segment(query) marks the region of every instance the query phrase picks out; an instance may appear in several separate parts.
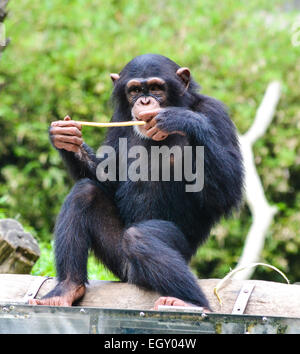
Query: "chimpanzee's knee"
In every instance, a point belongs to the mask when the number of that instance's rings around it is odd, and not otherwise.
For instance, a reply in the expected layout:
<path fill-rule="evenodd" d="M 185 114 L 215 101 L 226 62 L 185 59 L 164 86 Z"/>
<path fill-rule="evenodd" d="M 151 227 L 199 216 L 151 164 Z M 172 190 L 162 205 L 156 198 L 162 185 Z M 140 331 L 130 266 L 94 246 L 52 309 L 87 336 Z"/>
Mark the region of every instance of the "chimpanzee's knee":
<path fill-rule="evenodd" d="M 97 184 L 97 183 L 87 178 L 79 180 L 76 184 L 75 184 L 67 197 L 65 201 L 65 203 L 71 203 L 81 209 L 77 209 L 79 210 L 83 210 L 87 207 L 91 205 L 93 201 L 98 194 L 100 190 L 100 188 Z"/>
<path fill-rule="evenodd" d="M 185 236 L 174 223 L 162 220 L 153 219 L 134 224 L 124 232 L 123 243 L 124 251 L 128 254 L 133 254 L 136 256 L 140 254 L 144 256 L 150 249 L 161 254 L 162 249 L 169 248 L 177 252 L 187 261 L 189 261 L 192 254 L 191 249 Z"/>
<path fill-rule="evenodd" d="M 126 281 L 148 288 L 153 288 L 157 290 L 161 287 L 157 284 L 165 281 L 167 275 L 170 271 L 180 273 L 187 267 L 186 262 L 190 257 L 191 253 L 190 249 L 184 236 L 178 228 L 171 222 L 160 220 L 148 220 L 133 225 L 125 230 L 122 241 L 122 249 L 125 255 L 126 273 Z"/>

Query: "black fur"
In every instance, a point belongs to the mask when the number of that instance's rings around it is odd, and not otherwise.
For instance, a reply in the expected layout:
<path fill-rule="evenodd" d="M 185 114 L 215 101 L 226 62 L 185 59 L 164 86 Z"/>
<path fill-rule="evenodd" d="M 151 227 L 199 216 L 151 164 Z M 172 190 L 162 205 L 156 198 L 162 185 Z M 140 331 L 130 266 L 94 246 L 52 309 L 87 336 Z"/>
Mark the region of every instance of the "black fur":
<path fill-rule="evenodd" d="M 242 160 L 235 128 L 222 104 L 216 100 L 198 93 L 199 86 L 192 79 L 187 91 L 176 72 L 180 66 L 163 56 L 150 54 L 137 57 L 126 65 L 114 87 L 113 98 L 115 109 L 112 121 L 124 121 L 131 120 L 131 111 L 125 95 L 125 85 L 128 80 L 135 77 L 161 77 L 167 82 L 168 92 L 168 106 L 157 117 L 159 127 L 166 132 L 183 131 L 187 136 L 174 134 L 159 142 L 149 139 L 141 139 L 130 127 L 110 128 L 104 144 L 112 146 L 118 151 L 119 137 L 128 138 L 128 149 L 134 145 L 143 145 L 149 150 L 152 145 L 205 146 L 205 177 L 203 191 L 195 193 L 185 193 L 185 182 L 148 182 L 140 181 L 110 182 L 100 183 L 96 176 L 96 168 L 99 161 L 91 149 L 85 143 L 81 154 L 59 150 L 71 175 L 77 182 L 65 201 L 56 224 L 56 263 L 59 281 L 70 279 L 78 284 L 87 282 L 86 264 L 89 248 L 93 249 L 97 257 L 114 273 L 122 280 L 156 291 L 164 295 L 173 296 L 194 304 L 209 307 L 208 303 L 187 265 L 199 245 L 205 241 L 213 225 L 223 216 L 227 216 L 241 203 L 243 188 L 243 171 Z"/>

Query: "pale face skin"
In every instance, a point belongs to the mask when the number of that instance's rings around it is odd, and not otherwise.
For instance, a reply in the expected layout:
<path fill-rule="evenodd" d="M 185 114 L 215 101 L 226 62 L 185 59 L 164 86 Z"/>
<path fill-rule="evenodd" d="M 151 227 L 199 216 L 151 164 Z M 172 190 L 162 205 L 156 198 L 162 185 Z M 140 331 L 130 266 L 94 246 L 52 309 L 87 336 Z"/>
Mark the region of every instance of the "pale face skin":
<path fill-rule="evenodd" d="M 138 126 L 134 128 L 140 137 L 152 139 L 156 141 L 164 140 L 168 135 L 168 134 L 160 130 L 156 125 L 155 117 L 160 113 L 167 100 L 166 89 L 166 82 L 160 78 L 152 77 L 153 78 L 141 79 L 137 78 L 129 81 L 126 86 L 126 93 L 129 104 L 132 106 L 132 116 L 134 120 L 142 120 L 147 123 L 143 126 Z"/>
<path fill-rule="evenodd" d="M 166 83 L 163 79 L 156 77 L 153 77 L 145 79 L 136 78 L 129 81 L 126 86 L 126 93 L 129 104 L 132 106 L 132 117 L 136 120 L 142 120 L 146 122 L 146 125 L 133 127 L 139 136 L 157 141 L 161 141 L 167 138 L 169 134 L 176 134 L 185 135 L 181 132 L 176 131 L 167 133 L 158 128 L 156 118 L 159 113 L 167 106 L 167 87 Z M 179 68 L 176 73 L 180 78 L 187 89 L 189 85 L 190 77 L 190 72 L 188 68 Z M 111 74 L 111 77 L 114 82 L 120 78 L 118 74 Z"/>

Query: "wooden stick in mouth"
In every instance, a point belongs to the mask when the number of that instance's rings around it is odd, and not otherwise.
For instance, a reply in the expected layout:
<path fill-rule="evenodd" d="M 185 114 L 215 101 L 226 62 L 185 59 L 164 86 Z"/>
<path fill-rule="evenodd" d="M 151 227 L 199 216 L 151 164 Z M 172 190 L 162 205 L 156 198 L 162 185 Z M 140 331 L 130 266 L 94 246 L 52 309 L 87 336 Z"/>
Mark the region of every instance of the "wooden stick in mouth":
<path fill-rule="evenodd" d="M 103 127 L 119 127 L 126 126 L 143 125 L 147 123 L 144 121 L 132 121 L 118 122 L 114 122 L 100 123 L 94 122 L 76 121 L 83 126 Z"/>

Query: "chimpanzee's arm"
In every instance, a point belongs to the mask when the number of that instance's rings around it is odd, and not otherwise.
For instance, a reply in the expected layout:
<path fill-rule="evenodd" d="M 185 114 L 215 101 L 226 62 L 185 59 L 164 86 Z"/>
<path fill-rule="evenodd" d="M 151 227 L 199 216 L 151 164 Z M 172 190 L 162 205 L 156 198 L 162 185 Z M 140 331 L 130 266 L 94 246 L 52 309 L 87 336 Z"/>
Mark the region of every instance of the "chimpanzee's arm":
<path fill-rule="evenodd" d="M 198 195 L 203 203 L 209 210 L 217 215 L 228 214 L 233 208 L 238 206 L 242 198 L 243 188 L 243 165 L 237 136 L 235 127 L 231 121 L 222 103 L 212 98 L 201 95 L 201 100 L 195 111 L 184 108 L 174 107 L 166 108 L 155 117 L 157 128 L 168 133 L 179 131 L 183 132 L 188 138 L 192 146 L 204 146 L 204 188 Z"/>
<path fill-rule="evenodd" d="M 97 157 L 92 148 L 91 148 L 85 143 L 82 144 L 77 152 L 69 151 L 62 149 L 57 148 L 53 143 L 50 134 L 50 139 L 53 145 L 58 151 L 68 171 L 70 176 L 76 181 L 85 178 L 96 181 L 101 184 L 103 190 L 104 190 L 112 196 L 115 192 L 116 188 L 116 182 L 112 182 L 108 180 L 100 182 L 97 176 L 97 168 L 102 159 Z"/>
<path fill-rule="evenodd" d="M 82 140 L 81 127 L 79 123 L 75 121 L 71 121 L 68 116 L 62 121 L 57 121 L 52 123 L 49 129 L 49 135 L 51 143 L 58 151 L 71 177 L 76 181 L 86 178 L 99 182 L 105 191 L 111 195 L 114 194 L 116 187 L 116 183 L 108 180 L 104 181 L 100 181 L 97 177 L 97 169 L 99 164 L 102 160 L 102 158 L 98 158 L 92 149 Z"/>
<path fill-rule="evenodd" d="M 98 163 L 96 156 L 91 148 L 87 144 L 83 143 L 79 151 L 77 152 L 67 151 L 63 149 L 58 149 L 64 163 L 71 177 L 76 181 L 83 178 L 89 178 L 96 181 L 96 170 Z"/>
<path fill-rule="evenodd" d="M 93 150 L 86 144 L 84 142 L 82 138 L 81 127 L 80 123 L 71 120 L 70 116 L 66 116 L 63 120 L 52 122 L 49 128 L 49 137 L 52 144 L 59 152 L 70 175 L 76 181 L 83 178 L 88 178 L 96 181 L 96 169 L 99 162 Z"/>

